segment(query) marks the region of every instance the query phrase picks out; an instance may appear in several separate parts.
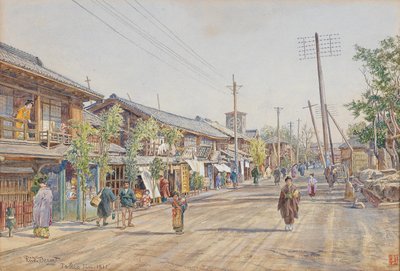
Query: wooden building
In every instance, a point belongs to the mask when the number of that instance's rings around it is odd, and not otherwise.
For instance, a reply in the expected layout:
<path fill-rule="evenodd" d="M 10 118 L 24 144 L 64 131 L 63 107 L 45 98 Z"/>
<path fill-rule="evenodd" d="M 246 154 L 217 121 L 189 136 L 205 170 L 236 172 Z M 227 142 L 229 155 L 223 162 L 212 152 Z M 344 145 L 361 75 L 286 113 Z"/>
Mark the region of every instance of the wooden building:
<path fill-rule="evenodd" d="M 349 170 L 351 175 L 368 168 L 376 169 L 377 162 L 372 150 L 368 144 L 364 144 L 359 141 L 356 137 L 351 137 L 348 141 L 352 147 L 353 151 L 352 153 L 348 145 L 344 143 L 339 146 L 341 153 L 341 163 L 345 165 Z"/>
<path fill-rule="evenodd" d="M 101 95 L 45 67 L 39 58 L 0 42 L 0 231 L 4 226 L 4 211 L 7 206 L 16 206 L 18 226 L 25 226 L 31 223 L 32 196 L 31 189 L 33 176 L 40 172 L 44 172 L 49 175 L 49 185 L 53 192 L 54 197 L 53 212 L 56 220 L 63 217 L 62 208 L 64 196 L 63 183 L 65 178 L 66 164 L 62 162 L 66 151 L 73 137 L 73 131 L 68 128 L 69 120 L 82 120 L 83 103 L 92 100 L 98 100 L 103 99 Z M 31 109 L 23 109 L 27 100 L 33 100 L 33 105 Z M 25 113 L 24 118 L 17 118 L 20 111 Z"/>
<path fill-rule="evenodd" d="M 209 161 L 212 154 L 221 149 L 227 149 L 229 144 L 229 137 L 217 129 L 207 123 L 202 121 L 181 116 L 171 113 L 146 106 L 130 101 L 113 94 L 109 98 L 102 102 L 91 105 L 88 110 L 97 115 L 117 104 L 123 109 L 124 129 L 121 133 L 119 141 L 120 146 L 125 147 L 128 136 L 127 132 L 130 128 L 134 128 L 139 118 L 145 120 L 152 118 L 158 122 L 160 126 L 165 126 L 174 127 L 180 129 L 184 135 L 181 141 L 177 145 L 176 155 L 170 160 L 172 161 L 169 177 L 171 191 L 174 190 L 186 191 L 186 183 L 188 179 L 189 170 L 188 165 L 184 160 L 195 160 L 200 163 L 204 163 L 204 169 L 199 170 L 203 176 L 212 178 L 213 172 L 212 163 L 218 163 L 218 161 Z M 156 156 L 166 157 L 167 153 L 162 150 L 163 138 L 161 134 L 155 142 L 144 142 L 144 149 L 139 155 L 145 157 L 152 157 Z"/>

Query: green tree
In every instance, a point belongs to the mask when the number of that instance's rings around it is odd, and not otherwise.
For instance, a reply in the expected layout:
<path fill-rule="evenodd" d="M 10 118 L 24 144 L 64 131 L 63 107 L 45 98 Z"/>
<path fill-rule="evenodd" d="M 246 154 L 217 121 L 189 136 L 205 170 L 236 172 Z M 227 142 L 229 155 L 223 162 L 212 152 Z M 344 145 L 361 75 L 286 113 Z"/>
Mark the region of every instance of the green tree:
<path fill-rule="evenodd" d="M 358 45 L 355 46 L 356 53 L 353 59 L 362 62 L 362 72 L 364 76 L 366 84 L 366 90 L 362 94 L 360 99 L 354 100 L 346 105 L 356 118 L 361 117 L 364 121 L 366 125 L 363 127 L 358 127 L 352 132 L 358 136 L 363 143 L 374 141 L 376 148 L 385 148 L 392 160 L 392 164 L 396 169 L 400 169 L 399 158 L 399 143 L 400 125 L 398 117 L 400 113 L 400 35 L 394 37 L 390 37 L 380 42 L 380 47 L 375 49 L 370 49 L 364 48 Z"/>
<path fill-rule="evenodd" d="M 153 187 L 153 195 L 155 195 L 156 180 L 157 180 L 162 176 L 161 173 L 162 172 L 166 169 L 166 165 L 163 162 L 159 157 L 155 157 L 150 165 L 150 173 L 152 177 Z"/>
<path fill-rule="evenodd" d="M 138 138 L 136 133 L 134 129 L 131 129 L 129 133 L 128 140 L 126 146 L 126 156 L 125 160 L 126 170 L 126 175 L 128 180 L 131 184 L 135 183 L 137 177 L 139 173 L 139 169 L 137 163 L 137 157 L 138 153 L 141 148 L 140 138 Z"/>
<path fill-rule="evenodd" d="M 260 138 L 255 138 L 250 141 L 250 154 L 252 158 L 255 165 L 259 168 L 264 164 L 266 157 L 266 145 L 265 141 Z"/>
<path fill-rule="evenodd" d="M 67 153 L 67 159 L 75 170 L 80 181 L 80 190 L 82 194 L 82 198 L 81 205 L 82 203 L 81 212 L 79 215 L 84 223 L 86 219 L 86 178 L 91 175 L 90 168 L 90 161 L 91 163 L 90 153 L 94 146 L 89 142 L 89 138 L 97 132 L 88 122 L 84 121 L 85 122 L 73 123 L 72 128 L 76 130 L 77 135 L 72 141 L 71 146 Z"/>
<path fill-rule="evenodd" d="M 97 161 L 100 171 L 100 186 L 103 187 L 105 186 L 106 178 L 107 173 L 110 173 L 111 169 L 109 165 L 109 152 L 111 141 L 114 138 L 118 137 L 120 131 L 120 127 L 122 123 L 122 115 L 121 117 L 122 110 L 119 105 L 115 105 L 107 111 L 104 112 L 99 116 L 101 123 L 97 134 L 100 140 L 99 145 L 99 158 L 98 156 Z"/>
<path fill-rule="evenodd" d="M 182 139 L 183 135 L 181 131 L 180 130 L 173 127 L 170 127 L 166 126 L 161 129 L 161 134 L 164 136 L 165 142 L 167 145 L 167 164 L 169 168 L 170 166 L 170 158 L 172 154 L 172 150 L 175 148 L 176 150 L 176 144 Z M 169 171 L 168 169 L 168 173 L 169 175 Z"/>

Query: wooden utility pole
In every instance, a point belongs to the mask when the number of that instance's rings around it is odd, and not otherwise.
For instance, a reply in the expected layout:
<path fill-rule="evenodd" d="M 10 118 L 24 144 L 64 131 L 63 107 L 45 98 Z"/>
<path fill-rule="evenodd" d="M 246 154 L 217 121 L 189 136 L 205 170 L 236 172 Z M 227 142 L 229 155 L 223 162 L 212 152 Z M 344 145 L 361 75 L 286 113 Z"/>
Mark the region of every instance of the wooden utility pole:
<path fill-rule="evenodd" d="M 328 134 L 326 105 L 326 101 L 324 85 L 322 69 L 321 64 L 320 53 L 319 40 L 318 33 L 315 33 L 316 57 L 317 55 L 317 66 L 318 74 L 319 86 L 320 102 L 321 108 L 322 124 L 323 132 L 324 152 L 324 156 L 325 162 L 326 162 L 328 152 Z M 327 166 L 326 164 L 324 165 Z"/>
<path fill-rule="evenodd" d="M 334 155 L 334 151 L 333 147 L 332 136 L 330 126 L 329 117 L 327 120 L 328 131 L 329 133 L 329 140 L 331 151 L 331 161 L 333 165 L 335 164 Z M 327 113 L 328 111 L 327 104 L 326 106 L 325 104 L 326 110 Z"/>
<path fill-rule="evenodd" d="M 157 97 L 158 107 L 159 112 L 160 110 L 160 102 L 159 95 L 157 92 Z"/>
<path fill-rule="evenodd" d="M 298 117 L 297 123 L 298 121 L 298 125 L 297 129 L 298 127 L 297 136 L 297 141 L 296 156 L 296 162 L 298 165 L 299 161 L 299 146 L 300 130 L 300 120 Z"/>
<path fill-rule="evenodd" d="M 277 166 L 280 167 L 280 111 L 284 109 L 281 107 L 274 107 L 277 112 Z"/>
<path fill-rule="evenodd" d="M 91 81 L 87 75 L 86 78 L 85 82 L 87 82 L 88 87 L 89 91 L 91 89 L 90 85 L 90 81 Z"/>
<path fill-rule="evenodd" d="M 292 134 L 292 130 L 293 122 L 291 121 L 289 122 L 290 132 L 290 161 L 291 165 L 293 163 L 293 159 L 292 155 L 293 149 Z"/>
<path fill-rule="evenodd" d="M 333 117 L 331 113 L 327 110 L 327 112 L 334 123 L 336 127 L 340 133 L 342 137 L 350 149 L 350 160 L 351 158 L 350 167 L 350 171 L 352 171 L 353 157 L 353 149 L 352 147 L 346 138 L 346 137 L 343 132 L 339 125 L 338 125 L 336 121 Z"/>
<path fill-rule="evenodd" d="M 239 90 L 242 86 L 241 85 L 239 86 L 237 85 L 235 80 L 234 75 L 232 75 L 232 79 L 233 83 L 232 86 L 228 86 L 232 91 L 233 96 L 234 100 L 234 143 L 235 161 L 235 165 L 236 173 L 238 174 L 239 169 L 238 162 L 238 146 L 237 127 L 237 98 L 238 88 Z"/>
<path fill-rule="evenodd" d="M 326 167 L 325 157 L 324 156 L 322 148 L 320 142 L 319 136 L 316 125 L 315 120 L 312 109 L 313 108 L 311 107 L 316 105 L 311 105 L 311 103 L 308 99 L 308 106 L 303 108 L 309 108 L 310 113 L 312 121 L 313 127 L 314 127 L 314 131 L 316 138 L 318 146 L 318 147 L 322 161 L 325 167 Z"/>

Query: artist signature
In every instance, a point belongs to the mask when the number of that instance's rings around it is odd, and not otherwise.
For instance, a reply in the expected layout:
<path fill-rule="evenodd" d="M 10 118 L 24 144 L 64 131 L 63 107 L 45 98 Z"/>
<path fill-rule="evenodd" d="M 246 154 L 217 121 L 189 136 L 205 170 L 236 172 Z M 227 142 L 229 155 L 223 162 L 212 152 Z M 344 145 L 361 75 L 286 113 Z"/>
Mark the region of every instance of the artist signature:
<path fill-rule="evenodd" d="M 26 262 L 31 263 L 39 263 L 48 265 L 52 265 L 56 264 L 57 261 L 61 259 L 58 257 L 54 257 L 48 258 L 40 256 L 26 256 L 25 254 L 24 258 Z"/>
<path fill-rule="evenodd" d="M 105 270 L 109 269 L 110 265 L 108 264 L 81 264 L 71 263 L 65 264 L 67 263 L 61 263 L 61 269 L 70 270 L 79 270 L 90 271 Z"/>

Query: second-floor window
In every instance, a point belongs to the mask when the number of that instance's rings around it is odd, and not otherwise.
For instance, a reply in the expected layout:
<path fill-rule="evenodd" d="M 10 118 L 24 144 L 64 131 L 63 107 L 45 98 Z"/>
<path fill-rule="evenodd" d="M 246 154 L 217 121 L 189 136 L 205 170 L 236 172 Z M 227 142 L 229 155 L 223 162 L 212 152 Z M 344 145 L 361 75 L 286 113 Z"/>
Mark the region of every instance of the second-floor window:
<path fill-rule="evenodd" d="M 213 146 L 211 145 L 213 145 L 213 141 L 206 138 L 202 138 L 201 141 L 201 145 Z"/>
<path fill-rule="evenodd" d="M 196 146 L 196 137 L 194 136 L 188 135 L 184 137 L 184 147 L 191 147 Z"/>
<path fill-rule="evenodd" d="M 47 99 L 43 99 L 42 106 L 42 127 L 44 131 L 48 130 L 55 131 L 60 130 L 62 121 L 61 116 L 62 116 L 61 111 L 61 102 L 53 100 Z"/>

